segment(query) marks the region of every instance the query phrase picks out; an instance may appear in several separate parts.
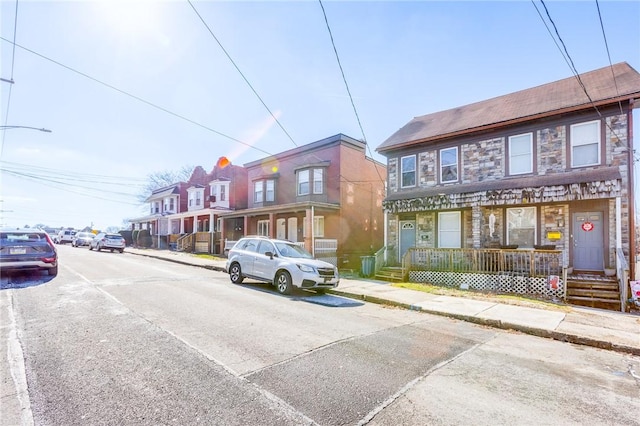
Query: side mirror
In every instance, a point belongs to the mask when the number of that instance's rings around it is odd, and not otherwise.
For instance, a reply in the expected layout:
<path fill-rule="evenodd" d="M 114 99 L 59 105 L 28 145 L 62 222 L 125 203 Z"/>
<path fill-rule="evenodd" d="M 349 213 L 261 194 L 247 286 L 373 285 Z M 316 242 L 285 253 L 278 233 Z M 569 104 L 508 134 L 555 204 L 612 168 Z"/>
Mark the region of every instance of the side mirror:
<path fill-rule="evenodd" d="M 265 251 L 265 255 L 269 257 L 271 259 L 273 259 L 274 255 L 274 253 L 270 251 L 267 251 L 266 253 Z"/>

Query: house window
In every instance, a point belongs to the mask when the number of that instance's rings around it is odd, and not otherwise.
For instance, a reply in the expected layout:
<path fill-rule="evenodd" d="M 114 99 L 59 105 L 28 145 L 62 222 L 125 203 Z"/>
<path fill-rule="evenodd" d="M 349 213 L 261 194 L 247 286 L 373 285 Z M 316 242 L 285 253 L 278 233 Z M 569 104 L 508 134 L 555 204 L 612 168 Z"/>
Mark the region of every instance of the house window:
<path fill-rule="evenodd" d="M 517 208 L 510 208 L 506 210 L 507 214 L 507 245 L 516 245 L 520 248 L 533 248 L 536 243 L 535 237 L 536 235 L 536 207 L 521 207 Z"/>
<path fill-rule="evenodd" d="M 313 170 L 313 193 L 316 194 L 322 194 L 323 192 L 323 169 L 319 168 Z"/>
<path fill-rule="evenodd" d="M 275 181 L 273 180 L 266 180 L 265 183 L 266 188 L 265 199 L 266 202 L 273 202 L 275 198 Z"/>
<path fill-rule="evenodd" d="M 171 212 L 175 212 L 175 201 L 173 197 L 169 199 L 169 209 Z"/>
<path fill-rule="evenodd" d="M 572 167 L 580 167 L 600 164 L 600 121 L 592 121 L 590 122 L 577 124 L 570 126 L 571 150 L 571 163 Z"/>
<path fill-rule="evenodd" d="M 314 237 L 324 237 L 324 216 L 314 216 Z"/>
<path fill-rule="evenodd" d="M 532 133 L 525 134 L 509 137 L 509 173 L 512 175 L 529 173 L 533 173 L 533 137 Z"/>
<path fill-rule="evenodd" d="M 257 223 L 257 234 L 261 236 L 269 236 L 269 220 L 258 220 Z"/>
<path fill-rule="evenodd" d="M 159 202 L 154 202 L 153 213 L 159 213 Z"/>
<path fill-rule="evenodd" d="M 220 189 L 220 201 L 225 201 L 226 199 L 226 185 L 221 185 L 219 189 Z"/>
<path fill-rule="evenodd" d="M 461 248 L 461 216 L 460 212 L 440 212 L 438 215 L 438 248 Z"/>
<path fill-rule="evenodd" d="M 440 150 L 440 178 L 442 183 L 453 182 L 458 181 L 458 148 L 456 147 L 449 148 Z"/>
<path fill-rule="evenodd" d="M 309 193 L 309 170 L 302 170 L 298 171 L 298 194 L 299 196 L 304 195 L 308 195 Z"/>
<path fill-rule="evenodd" d="M 401 187 L 411 187 L 416 185 L 416 157 L 414 154 L 413 156 L 401 157 Z"/>
<path fill-rule="evenodd" d="M 196 197 L 195 203 L 196 201 L 196 206 L 200 206 L 201 204 L 201 194 L 199 190 L 195 195 Z"/>
<path fill-rule="evenodd" d="M 254 184 L 254 202 L 259 203 L 263 202 L 264 191 L 263 189 L 264 185 L 264 181 L 256 181 Z"/>

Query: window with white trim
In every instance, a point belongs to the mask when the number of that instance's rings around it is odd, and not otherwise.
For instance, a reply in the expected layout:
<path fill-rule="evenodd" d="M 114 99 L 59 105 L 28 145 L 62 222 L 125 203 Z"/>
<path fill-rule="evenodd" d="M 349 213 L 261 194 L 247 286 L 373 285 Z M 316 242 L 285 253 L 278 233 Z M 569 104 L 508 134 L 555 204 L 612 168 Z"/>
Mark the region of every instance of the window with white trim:
<path fill-rule="evenodd" d="M 509 137 L 509 174 L 513 175 L 531 173 L 533 172 L 533 133 L 528 133 Z"/>
<path fill-rule="evenodd" d="M 225 201 L 226 199 L 226 185 L 222 184 L 223 185 L 220 185 L 219 190 L 220 198 L 219 196 L 220 201 Z"/>
<path fill-rule="evenodd" d="M 461 248 L 461 238 L 462 234 L 461 227 L 461 215 L 459 211 L 457 212 L 438 212 L 438 248 Z"/>
<path fill-rule="evenodd" d="M 264 186 L 264 182 L 262 181 L 258 181 L 254 182 L 254 202 L 259 203 L 263 202 L 264 190 L 263 191 Z"/>
<path fill-rule="evenodd" d="M 257 223 L 257 234 L 261 236 L 265 236 L 269 237 L 269 220 L 258 220 Z"/>
<path fill-rule="evenodd" d="M 314 237 L 324 237 L 324 216 L 314 216 Z"/>
<path fill-rule="evenodd" d="M 313 193 L 316 194 L 321 194 L 323 193 L 324 181 L 323 179 L 324 171 L 322 168 L 315 168 L 317 169 L 313 169 Z"/>
<path fill-rule="evenodd" d="M 536 211 L 536 207 L 520 207 L 516 208 L 509 208 L 506 210 L 507 234 L 507 245 L 516 245 L 520 248 L 533 248 L 536 243 L 536 228 L 537 224 Z"/>
<path fill-rule="evenodd" d="M 416 185 L 416 155 L 401 157 L 401 188 L 412 187 Z"/>
<path fill-rule="evenodd" d="M 458 181 L 458 147 L 453 147 L 440 150 L 440 179 L 441 183 L 456 182 Z"/>
<path fill-rule="evenodd" d="M 571 154 L 571 167 L 581 167 L 600 164 L 601 141 L 600 120 L 576 124 L 570 126 Z"/>
<path fill-rule="evenodd" d="M 299 170 L 298 172 L 297 189 L 297 193 L 299 196 L 304 195 L 309 195 L 309 170 L 307 169 L 305 170 Z"/>
<path fill-rule="evenodd" d="M 266 188 L 265 195 L 265 201 L 268 202 L 273 202 L 275 198 L 275 181 L 273 180 L 266 180 L 265 183 Z"/>

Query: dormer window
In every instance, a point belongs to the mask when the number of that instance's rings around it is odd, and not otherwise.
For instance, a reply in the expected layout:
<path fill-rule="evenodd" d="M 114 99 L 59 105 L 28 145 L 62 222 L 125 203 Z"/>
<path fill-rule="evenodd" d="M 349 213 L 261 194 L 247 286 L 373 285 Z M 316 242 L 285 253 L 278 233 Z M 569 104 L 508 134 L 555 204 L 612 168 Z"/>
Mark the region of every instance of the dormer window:
<path fill-rule="evenodd" d="M 309 195 L 310 193 L 317 194 L 324 194 L 324 168 L 310 168 L 308 169 L 301 169 L 297 171 L 297 195 L 300 196 Z"/>

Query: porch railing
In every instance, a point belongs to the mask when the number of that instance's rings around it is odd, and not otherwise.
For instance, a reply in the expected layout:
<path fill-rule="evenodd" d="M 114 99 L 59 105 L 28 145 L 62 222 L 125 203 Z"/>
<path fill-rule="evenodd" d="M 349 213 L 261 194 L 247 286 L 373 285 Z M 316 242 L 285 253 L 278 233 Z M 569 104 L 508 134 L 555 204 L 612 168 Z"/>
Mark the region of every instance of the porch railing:
<path fill-rule="evenodd" d="M 176 244 L 176 249 L 179 251 L 192 251 L 194 247 L 194 244 L 195 234 L 185 234 L 177 239 Z"/>
<path fill-rule="evenodd" d="M 410 248 L 403 257 L 402 266 L 404 271 L 426 270 L 433 271 L 444 271 L 478 273 L 494 273 L 505 272 L 516 273 L 533 277 L 538 276 L 563 275 L 563 252 L 559 250 L 522 250 L 500 249 L 460 249 Z"/>

